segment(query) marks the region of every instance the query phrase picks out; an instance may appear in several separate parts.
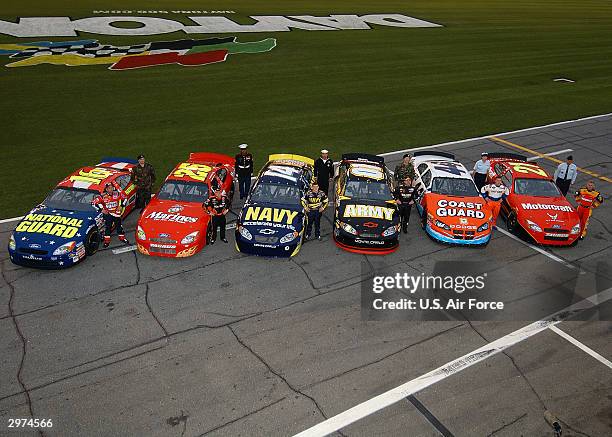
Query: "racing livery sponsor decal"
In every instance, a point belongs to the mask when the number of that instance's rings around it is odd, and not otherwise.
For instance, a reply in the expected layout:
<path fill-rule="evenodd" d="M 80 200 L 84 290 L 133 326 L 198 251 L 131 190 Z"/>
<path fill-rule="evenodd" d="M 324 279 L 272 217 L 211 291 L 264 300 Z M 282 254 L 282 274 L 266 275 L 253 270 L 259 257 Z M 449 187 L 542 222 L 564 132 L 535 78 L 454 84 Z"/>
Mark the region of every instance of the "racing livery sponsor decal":
<path fill-rule="evenodd" d="M 392 220 L 394 212 L 396 211 L 396 208 L 385 207 L 381 206 L 368 205 L 352 204 L 347 204 L 344 210 L 343 217 L 347 218 L 351 218 L 355 217 L 360 218 L 372 218 L 377 219 Z"/>
<path fill-rule="evenodd" d="M 95 167 L 88 170 L 82 168 L 77 175 L 73 175 L 68 178 L 72 182 L 80 182 L 93 185 L 98 185 L 104 180 L 108 178 L 114 174 L 114 172 L 110 170 L 103 168 Z"/>
<path fill-rule="evenodd" d="M 40 214 L 28 214 L 19 224 L 15 230 L 15 232 L 19 232 L 38 233 L 51 235 L 63 238 L 71 238 L 75 236 L 83 224 L 83 220 L 75 218 L 66 217 L 58 215 Z"/>
<path fill-rule="evenodd" d="M 466 217 L 480 219 L 484 219 L 486 214 L 482 211 L 483 207 L 483 204 L 476 202 L 469 202 L 441 199 L 438 200 L 436 214 L 439 217 Z"/>
<path fill-rule="evenodd" d="M 548 210 L 568 212 L 572 212 L 573 208 L 569 205 L 554 205 L 550 204 L 532 203 L 521 203 L 522 209 L 527 210 Z M 556 219 L 556 215 L 555 217 L 554 221 Z"/>
<path fill-rule="evenodd" d="M 263 222 L 284 223 L 291 226 L 295 218 L 298 214 L 298 211 L 292 211 L 288 209 L 282 209 L 267 207 L 255 207 L 251 206 L 246 210 L 243 221 L 250 221 Z"/>
<path fill-rule="evenodd" d="M 198 217 L 186 216 L 179 214 L 174 214 L 166 213 L 156 211 L 149 213 L 145 218 L 158 221 L 162 221 L 178 223 L 194 223 L 198 221 Z"/>
<path fill-rule="evenodd" d="M 59 42 L 41 41 L 37 42 L 14 44 L 0 44 L 0 55 L 8 55 L 11 62 L 5 66 L 10 67 L 19 67 L 46 64 L 71 66 L 94 65 L 110 65 L 109 70 L 123 70 L 170 64 L 176 64 L 184 66 L 198 66 L 225 61 L 228 55 L 246 53 L 261 53 L 271 51 L 276 45 L 276 39 L 272 38 L 250 42 L 238 42 L 235 37 L 224 37 L 199 40 L 181 40 L 161 42 L 154 42 L 125 46 L 117 46 L 102 44 L 95 40 L 82 40 Z"/>

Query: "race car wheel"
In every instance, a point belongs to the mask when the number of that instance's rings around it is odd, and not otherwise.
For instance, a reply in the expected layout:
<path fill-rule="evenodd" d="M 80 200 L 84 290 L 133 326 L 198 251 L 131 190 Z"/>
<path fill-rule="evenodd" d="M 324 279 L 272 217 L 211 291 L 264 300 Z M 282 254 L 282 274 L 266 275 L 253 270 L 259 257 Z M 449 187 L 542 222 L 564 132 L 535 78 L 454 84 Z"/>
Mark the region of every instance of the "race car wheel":
<path fill-rule="evenodd" d="M 516 214 L 512 211 L 508 216 L 506 220 L 506 222 L 507 230 L 512 233 L 516 233 L 518 229 L 519 226 Z"/>
<path fill-rule="evenodd" d="M 86 237 L 85 245 L 86 255 L 90 256 L 96 253 L 99 248 L 101 241 L 101 236 L 97 229 L 94 228 L 89 231 Z"/>

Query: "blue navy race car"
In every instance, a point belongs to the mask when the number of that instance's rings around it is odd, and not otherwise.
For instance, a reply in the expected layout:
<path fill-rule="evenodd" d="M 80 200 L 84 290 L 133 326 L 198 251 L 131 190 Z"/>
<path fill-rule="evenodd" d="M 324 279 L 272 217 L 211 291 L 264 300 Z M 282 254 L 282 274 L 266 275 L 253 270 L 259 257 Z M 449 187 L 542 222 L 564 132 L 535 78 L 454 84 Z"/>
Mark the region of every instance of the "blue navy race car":
<path fill-rule="evenodd" d="M 252 188 L 238 219 L 235 233 L 237 250 L 243 253 L 272 257 L 291 257 L 298 253 L 302 243 L 306 218 L 301 201 L 306 192 L 309 188 L 313 173 L 313 160 L 298 155 L 278 154 L 269 156 L 269 161 L 260 172 L 256 181 Z"/>
<path fill-rule="evenodd" d="M 83 167 L 62 180 L 41 204 L 32 209 L 18 224 L 10 237 L 8 249 L 11 261 L 19 265 L 40 268 L 62 268 L 72 266 L 98 250 L 104 230 L 102 215 L 92 205 L 93 199 L 101 194 L 106 183 L 111 182 L 128 197 L 128 204 L 123 213 L 124 217 L 134 209 L 136 189 L 130 179 L 130 170 L 136 162 L 125 158 L 106 158 L 103 162 L 95 166 Z"/>

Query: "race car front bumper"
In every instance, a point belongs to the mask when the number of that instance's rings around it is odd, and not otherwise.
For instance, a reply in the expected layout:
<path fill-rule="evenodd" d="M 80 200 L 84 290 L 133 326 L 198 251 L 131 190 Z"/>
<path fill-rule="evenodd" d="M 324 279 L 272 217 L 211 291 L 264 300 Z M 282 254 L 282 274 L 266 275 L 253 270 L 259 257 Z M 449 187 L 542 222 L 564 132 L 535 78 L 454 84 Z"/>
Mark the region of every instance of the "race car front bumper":
<path fill-rule="evenodd" d="M 301 247 L 302 239 L 301 241 L 302 235 L 301 235 L 289 243 L 284 244 L 280 243 L 274 244 L 269 244 L 259 243 L 253 240 L 248 240 L 241 236 L 239 231 L 235 230 L 236 247 L 239 252 L 251 255 L 255 255 L 264 257 L 287 258 L 294 256 L 298 253 Z"/>
<path fill-rule="evenodd" d="M 85 258 L 85 253 L 84 249 L 78 249 L 68 254 L 59 256 L 37 253 L 28 253 L 24 252 L 28 248 L 21 248 L 17 247 L 14 251 L 9 248 L 9 255 L 10 259 L 14 264 L 27 267 L 42 269 L 61 269 L 73 266 Z"/>
<path fill-rule="evenodd" d="M 351 252 L 365 254 L 375 254 L 382 255 L 394 252 L 399 247 L 399 232 L 389 237 L 378 237 L 376 238 L 356 236 L 334 226 L 333 237 L 334 241 L 338 247 Z"/>
<path fill-rule="evenodd" d="M 439 241 L 450 244 L 459 245 L 465 245 L 474 246 L 486 244 L 490 240 L 491 236 L 491 231 L 487 234 L 479 236 L 473 236 L 475 237 L 470 239 L 462 238 L 455 238 L 451 237 L 433 229 L 431 225 L 428 223 L 425 228 L 426 232 L 433 238 Z"/>

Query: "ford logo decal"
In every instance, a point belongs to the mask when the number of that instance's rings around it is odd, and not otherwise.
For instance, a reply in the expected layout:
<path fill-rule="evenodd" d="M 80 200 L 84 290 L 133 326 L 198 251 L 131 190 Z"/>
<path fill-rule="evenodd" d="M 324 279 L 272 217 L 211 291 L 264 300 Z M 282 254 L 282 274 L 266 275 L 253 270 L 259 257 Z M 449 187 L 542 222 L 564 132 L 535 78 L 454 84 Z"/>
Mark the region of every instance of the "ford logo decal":
<path fill-rule="evenodd" d="M 39 244 L 30 244 L 29 247 L 35 249 L 40 249 L 41 247 L 41 245 Z"/>
<path fill-rule="evenodd" d="M 170 234 L 165 233 L 161 233 L 160 232 L 159 237 L 164 238 L 170 237 Z"/>

